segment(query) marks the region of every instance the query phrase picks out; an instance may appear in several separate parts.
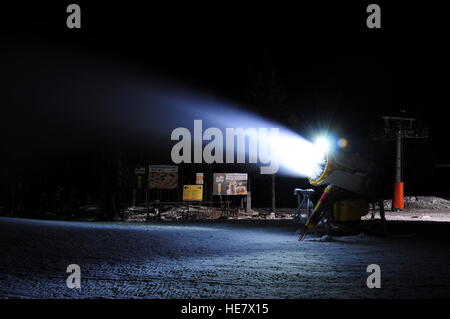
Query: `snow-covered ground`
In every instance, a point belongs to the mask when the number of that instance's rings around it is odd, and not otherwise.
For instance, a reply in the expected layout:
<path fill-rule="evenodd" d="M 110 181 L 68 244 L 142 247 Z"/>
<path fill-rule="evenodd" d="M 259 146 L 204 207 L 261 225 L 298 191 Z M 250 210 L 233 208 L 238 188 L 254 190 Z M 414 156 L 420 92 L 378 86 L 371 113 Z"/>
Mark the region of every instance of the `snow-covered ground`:
<path fill-rule="evenodd" d="M 387 200 L 384 202 L 386 210 L 386 219 L 393 221 L 423 221 L 427 222 L 431 221 L 440 222 L 450 222 L 450 201 L 445 199 L 433 196 L 407 196 L 404 200 L 405 209 L 397 212 L 390 210 L 392 205 L 391 200 Z M 368 217 L 366 215 L 363 219 Z"/>
<path fill-rule="evenodd" d="M 49 221 L 0 218 L 0 297 L 5 298 L 383 298 L 450 297 L 450 242 L 439 242 L 407 236 L 378 238 L 361 235 L 337 238 L 332 241 L 309 237 L 303 242 L 298 242 L 292 227 L 276 228 L 255 225 L 247 226 L 226 222 L 189 224 L 185 223 L 172 224 L 164 223 L 145 224 Z M 66 266 L 75 263 L 81 266 L 81 289 L 70 289 L 66 287 Z M 369 289 L 366 285 L 366 267 L 370 264 L 380 264 L 382 287 L 378 289 Z"/>

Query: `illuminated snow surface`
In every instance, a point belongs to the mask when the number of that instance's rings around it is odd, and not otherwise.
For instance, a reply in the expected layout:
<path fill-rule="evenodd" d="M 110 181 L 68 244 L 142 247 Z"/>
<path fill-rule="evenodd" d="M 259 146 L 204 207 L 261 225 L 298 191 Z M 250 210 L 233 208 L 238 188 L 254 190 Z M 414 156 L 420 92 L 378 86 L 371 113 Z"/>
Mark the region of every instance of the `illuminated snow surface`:
<path fill-rule="evenodd" d="M 145 224 L 45 221 L 5 218 L 0 218 L 0 297 L 5 298 L 379 298 L 450 297 L 449 244 L 422 240 L 412 237 L 397 237 L 379 238 L 362 235 L 344 237 L 327 240 L 310 236 L 305 242 L 299 243 L 292 227 L 262 227 L 257 224 L 247 227 L 226 222 L 197 224 Z M 366 285 L 366 266 L 373 263 L 380 264 L 382 273 L 382 289 L 368 289 Z M 66 266 L 73 263 L 80 264 L 82 274 L 81 289 L 67 289 L 66 284 Z"/>

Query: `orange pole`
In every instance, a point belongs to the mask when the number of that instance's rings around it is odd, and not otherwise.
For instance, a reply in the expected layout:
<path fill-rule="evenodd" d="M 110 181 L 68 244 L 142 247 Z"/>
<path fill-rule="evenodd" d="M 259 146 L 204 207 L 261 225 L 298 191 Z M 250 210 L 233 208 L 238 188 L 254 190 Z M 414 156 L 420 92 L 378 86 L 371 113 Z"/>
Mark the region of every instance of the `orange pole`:
<path fill-rule="evenodd" d="M 403 210 L 404 208 L 404 183 L 402 182 L 394 182 L 394 194 L 392 204 L 392 208 L 394 209 L 398 209 Z"/>

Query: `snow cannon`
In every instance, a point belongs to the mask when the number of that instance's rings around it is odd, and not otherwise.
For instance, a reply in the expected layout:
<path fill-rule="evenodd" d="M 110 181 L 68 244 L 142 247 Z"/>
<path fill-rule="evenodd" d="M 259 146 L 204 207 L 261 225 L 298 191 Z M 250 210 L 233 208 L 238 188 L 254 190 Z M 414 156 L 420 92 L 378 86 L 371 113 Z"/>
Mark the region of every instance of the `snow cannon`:
<path fill-rule="evenodd" d="M 347 191 L 366 197 L 370 197 L 374 192 L 375 183 L 374 182 L 374 164 L 366 159 L 358 155 L 359 154 L 341 152 L 341 153 L 330 154 L 326 153 L 325 159 L 318 170 L 316 175 L 308 178 L 311 185 L 317 186 L 326 185 L 333 185 Z"/>
<path fill-rule="evenodd" d="M 315 175 L 308 178 L 311 185 L 316 186 L 326 186 L 326 187 L 311 213 L 309 215 L 300 234 L 299 240 L 303 240 L 307 232 L 315 228 L 324 216 L 326 211 L 333 209 L 333 205 L 341 202 L 351 200 L 366 201 L 368 206 L 368 202 L 373 200 L 376 196 L 375 185 L 375 165 L 370 161 L 355 153 L 340 152 L 342 153 L 325 154 L 324 160 L 320 165 L 319 169 Z"/>

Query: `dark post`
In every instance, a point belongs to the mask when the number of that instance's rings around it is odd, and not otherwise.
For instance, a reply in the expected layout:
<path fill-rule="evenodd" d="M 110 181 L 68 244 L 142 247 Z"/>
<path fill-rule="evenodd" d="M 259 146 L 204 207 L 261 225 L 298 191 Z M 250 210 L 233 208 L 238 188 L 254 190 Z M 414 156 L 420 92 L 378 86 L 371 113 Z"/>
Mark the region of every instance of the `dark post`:
<path fill-rule="evenodd" d="M 145 197 L 146 211 L 146 215 L 147 215 L 146 219 L 149 220 L 150 216 L 149 215 L 149 210 L 150 212 L 149 208 L 148 195 L 148 190 L 149 189 L 145 188 Z"/>
<path fill-rule="evenodd" d="M 270 213 L 275 213 L 275 206 L 276 208 L 275 199 L 275 174 L 272 174 L 271 185 L 271 206 Z"/>

